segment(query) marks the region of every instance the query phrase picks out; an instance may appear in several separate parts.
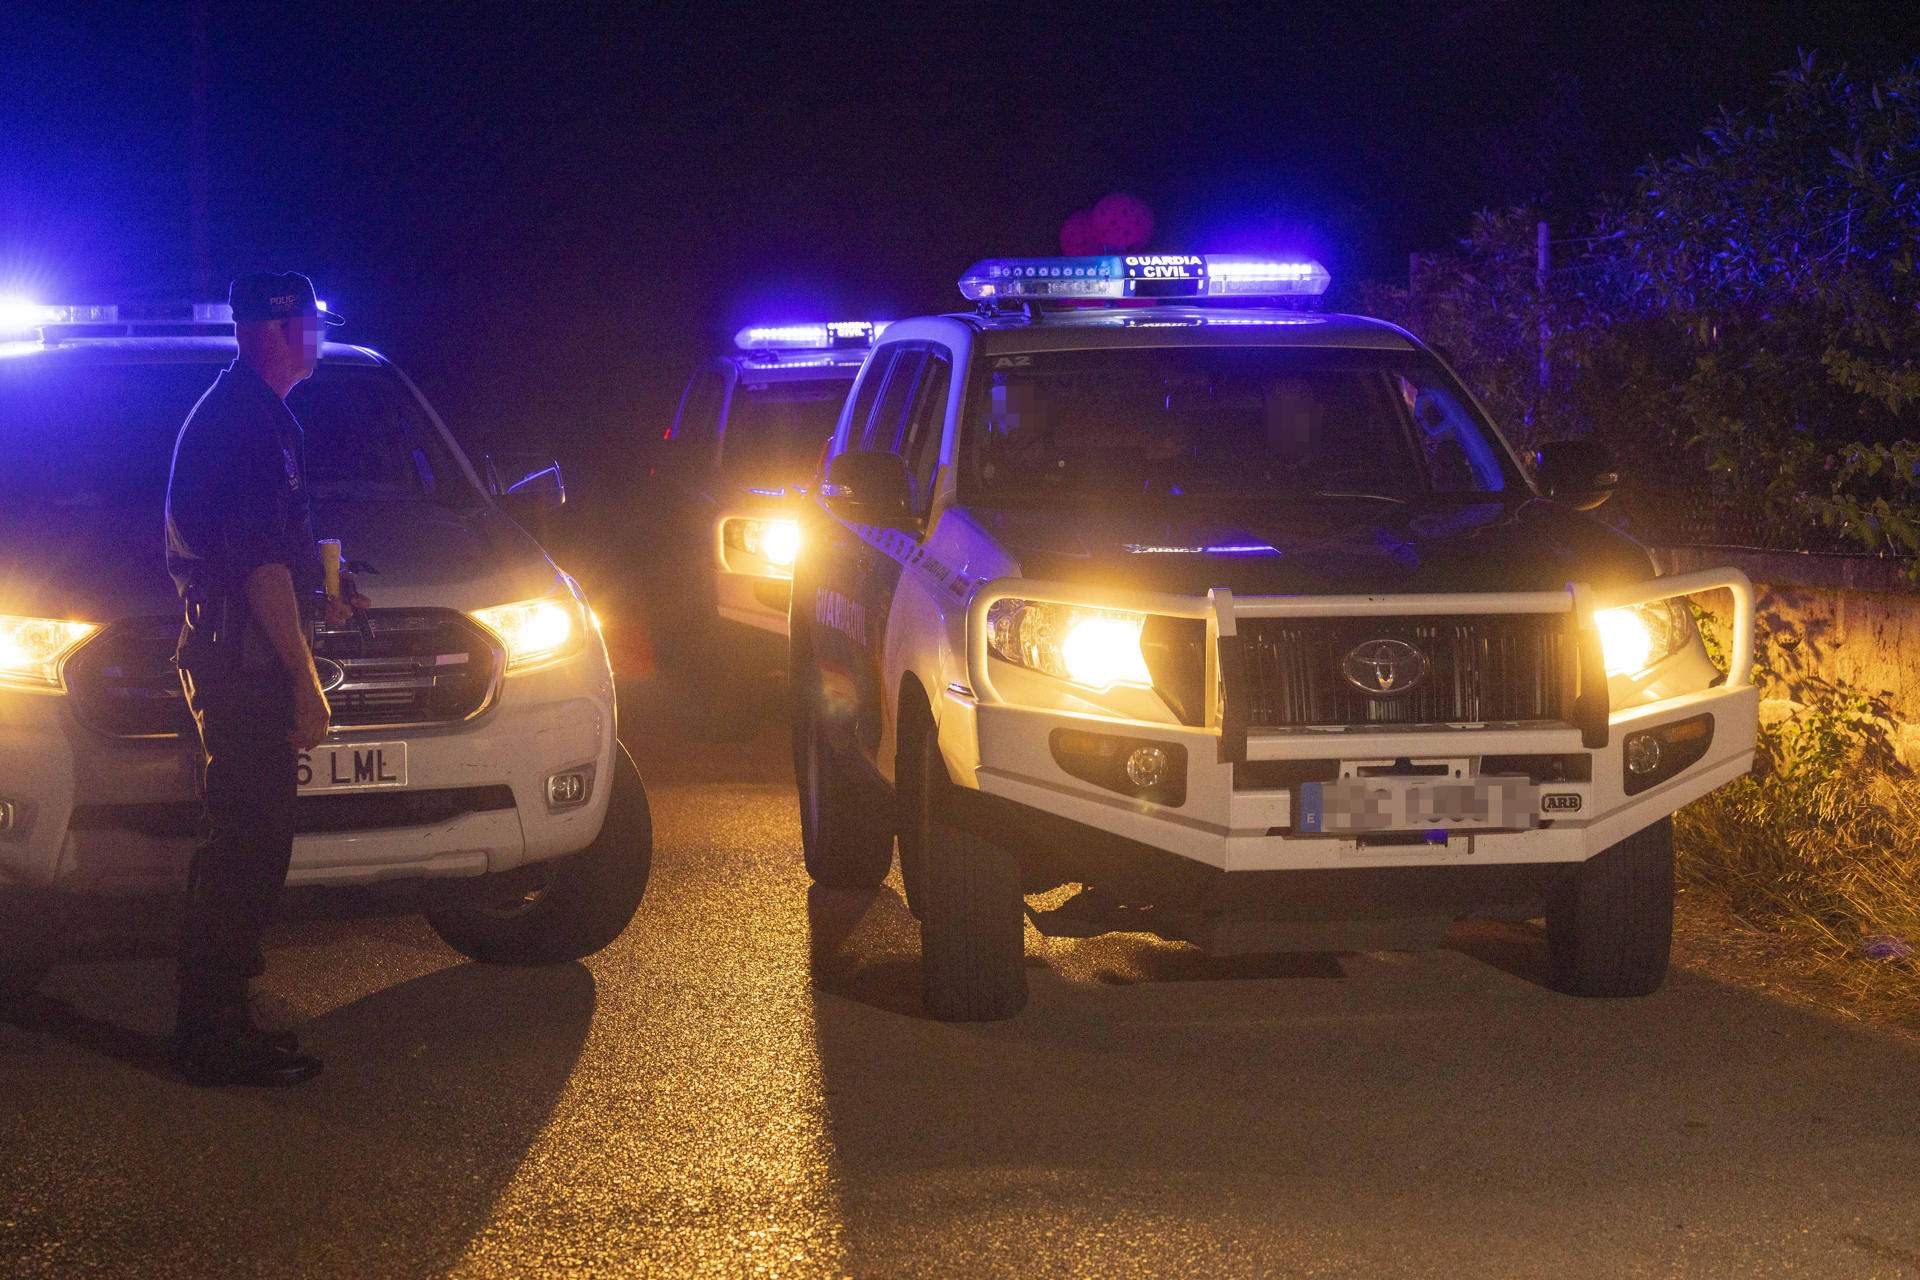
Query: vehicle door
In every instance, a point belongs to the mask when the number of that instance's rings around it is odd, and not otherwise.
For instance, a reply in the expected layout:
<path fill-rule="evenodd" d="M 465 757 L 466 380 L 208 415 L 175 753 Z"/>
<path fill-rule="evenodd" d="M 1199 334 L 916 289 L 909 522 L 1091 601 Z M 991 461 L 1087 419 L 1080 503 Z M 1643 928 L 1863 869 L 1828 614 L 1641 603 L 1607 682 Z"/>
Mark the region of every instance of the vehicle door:
<path fill-rule="evenodd" d="M 900 530 L 890 531 L 880 550 L 890 563 L 897 584 L 890 593 L 875 658 L 882 689 L 898 691 L 904 671 L 918 671 L 924 681 L 938 670 L 947 626 L 943 606 L 949 594 L 946 568 L 926 550 L 937 514 L 933 509 L 941 481 L 941 458 L 953 372 L 953 354 L 941 344 L 927 342 L 903 419 L 896 426 L 891 450 L 901 456 L 909 485 L 909 522 Z M 873 762 L 882 775 L 892 778 L 898 711 L 893 696 L 881 700 L 885 715 Z"/>
<path fill-rule="evenodd" d="M 899 564 L 885 551 L 895 531 L 833 513 L 830 497 L 823 497 L 819 518 L 808 535 L 815 543 L 807 558 L 812 577 L 811 651 L 821 675 L 824 712 L 843 750 L 872 760 L 879 748 L 885 711 L 880 662 L 892 593 L 899 580 Z M 854 390 L 847 416 L 833 443 L 830 459 L 853 451 L 895 451 L 926 356 L 924 344 L 904 343 L 883 344 L 870 357 Z M 806 597 L 796 592 L 794 625 L 798 625 Z"/>
<path fill-rule="evenodd" d="M 672 427 L 663 442 L 651 507 L 643 516 L 653 533 L 645 558 L 654 588 L 656 628 L 677 632 L 691 625 L 700 611 L 712 612 L 714 564 L 712 525 L 718 514 L 716 493 L 720 435 L 731 382 L 731 368 L 723 361 L 713 361 L 695 371 L 684 389 Z"/>

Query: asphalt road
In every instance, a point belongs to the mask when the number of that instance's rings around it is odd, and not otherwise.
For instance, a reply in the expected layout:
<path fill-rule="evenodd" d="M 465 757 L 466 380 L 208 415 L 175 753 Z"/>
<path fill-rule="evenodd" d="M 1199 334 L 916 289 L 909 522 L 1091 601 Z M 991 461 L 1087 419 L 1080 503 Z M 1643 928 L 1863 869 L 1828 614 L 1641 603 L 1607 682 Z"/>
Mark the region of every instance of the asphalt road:
<path fill-rule="evenodd" d="M 276 934 L 268 982 L 328 1062 L 318 1082 L 287 1092 L 197 1091 L 169 1078 L 160 1055 L 171 993 L 166 959 L 134 945 L 60 968 L 19 1023 L 0 1026 L 0 1276 L 806 1275 L 1920 1275 L 1920 1049 L 1683 972 L 1645 1002 L 1575 1003 L 1539 986 L 1540 939 L 1525 929 L 1469 930 L 1438 952 L 1217 960 L 1141 937 L 1029 942 L 1032 1005 L 1009 1024 L 942 1026 L 919 1009 L 916 934 L 895 884 L 875 894 L 808 891 L 780 727 L 743 744 L 700 744 L 660 698 L 640 696 L 623 723 L 649 781 L 658 832 L 653 882 L 636 922 L 614 946 L 583 964 L 514 972 L 463 963 L 415 919 L 293 923 Z"/>

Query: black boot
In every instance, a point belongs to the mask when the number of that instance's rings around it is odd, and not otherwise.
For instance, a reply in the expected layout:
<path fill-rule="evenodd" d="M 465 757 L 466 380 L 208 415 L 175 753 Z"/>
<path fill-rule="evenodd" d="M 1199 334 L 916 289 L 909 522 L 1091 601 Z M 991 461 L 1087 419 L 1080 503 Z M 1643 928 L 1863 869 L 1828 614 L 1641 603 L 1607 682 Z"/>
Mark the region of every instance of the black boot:
<path fill-rule="evenodd" d="M 199 1086 L 244 1085 L 279 1087 L 302 1083 L 319 1074 L 322 1064 L 317 1058 L 299 1053 L 292 1032 L 266 1033 L 251 1025 L 243 983 L 235 990 L 216 992 L 183 988 L 174 1045 L 177 1065 L 188 1082 Z"/>

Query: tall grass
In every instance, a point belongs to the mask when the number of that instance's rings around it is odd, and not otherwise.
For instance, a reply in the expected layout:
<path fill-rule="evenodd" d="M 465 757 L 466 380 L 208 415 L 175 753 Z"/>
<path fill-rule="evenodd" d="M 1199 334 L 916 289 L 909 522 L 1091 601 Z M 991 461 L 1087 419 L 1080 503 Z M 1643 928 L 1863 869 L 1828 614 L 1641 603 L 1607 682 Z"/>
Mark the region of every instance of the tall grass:
<path fill-rule="evenodd" d="M 1796 702 L 1769 704 L 1775 715 L 1763 725 L 1755 771 L 1676 814 L 1677 873 L 1682 887 L 1718 897 L 1741 924 L 1803 947 L 1810 969 L 1840 983 L 1861 1014 L 1920 1011 L 1920 779 L 1893 759 L 1885 704 L 1864 693 L 1816 679 L 1795 681 Z"/>

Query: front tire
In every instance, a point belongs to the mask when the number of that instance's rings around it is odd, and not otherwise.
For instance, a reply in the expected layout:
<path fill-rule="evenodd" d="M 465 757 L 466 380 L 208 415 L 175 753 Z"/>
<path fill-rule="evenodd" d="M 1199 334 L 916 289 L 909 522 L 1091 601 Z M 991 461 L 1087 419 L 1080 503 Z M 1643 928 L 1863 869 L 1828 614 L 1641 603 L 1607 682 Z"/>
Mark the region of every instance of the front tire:
<path fill-rule="evenodd" d="M 891 866 L 893 853 L 893 804 L 880 787 L 847 766 L 836 751 L 821 713 L 822 691 L 818 668 L 809 663 L 796 671 L 793 693 L 794 764 L 800 805 L 804 864 L 813 882 L 828 888 L 873 889 L 884 880 Z"/>
<path fill-rule="evenodd" d="M 910 907 L 921 921 L 924 1004 L 935 1018 L 945 1021 L 992 1021 L 1010 1018 L 1022 1011 L 1027 999 L 1024 948 L 1025 907 L 1017 861 L 1007 850 L 954 822 L 954 790 L 939 749 L 930 713 L 913 720 L 917 732 L 911 753 L 903 752 L 903 763 L 911 760 L 912 772 L 902 772 L 900 825 L 903 877 Z"/>
<path fill-rule="evenodd" d="M 1569 995 L 1600 998 L 1636 997 L 1651 994 L 1662 985 L 1669 966 L 1674 906 L 1674 857 L 1671 819 L 1664 818 L 1585 861 L 1555 893 L 1548 907 L 1547 930 L 1553 987 Z"/>
<path fill-rule="evenodd" d="M 427 912 L 428 923 L 450 947 L 475 960 L 498 964 L 539 965 L 578 961 L 606 947 L 624 931 L 640 904 L 649 878 L 652 846 L 650 812 L 641 776 L 625 748 L 616 744 L 612 793 L 600 833 L 586 849 L 543 865 L 543 877 L 536 887 L 495 902 L 468 903 Z"/>

